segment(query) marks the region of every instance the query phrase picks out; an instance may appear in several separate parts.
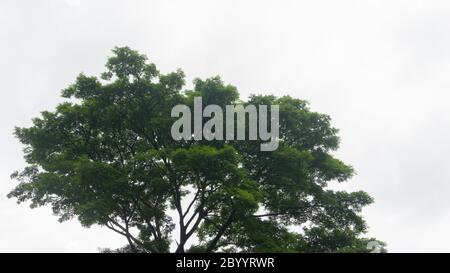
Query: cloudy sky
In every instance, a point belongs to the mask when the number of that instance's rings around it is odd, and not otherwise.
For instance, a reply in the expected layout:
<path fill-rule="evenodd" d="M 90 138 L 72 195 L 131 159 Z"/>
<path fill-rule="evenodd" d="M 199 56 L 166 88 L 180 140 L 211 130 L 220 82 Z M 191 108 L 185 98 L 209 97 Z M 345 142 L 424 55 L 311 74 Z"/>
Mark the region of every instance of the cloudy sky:
<path fill-rule="evenodd" d="M 337 153 L 342 160 L 354 166 L 358 174 L 350 181 L 338 187 L 350 190 L 362 189 L 370 193 L 377 201 L 363 212 L 370 227 L 369 234 L 387 242 L 389 252 L 450 251 L 450 138 L 450 1 L 362 1 L 300 1 L 296 0 L 270 1 L 221 1 L 209 0 L 201 1 L 35 0 L 1 0 L 0 8 L 0 251 L 97 251 L 97 247 L 119 247 L 126 243 L 121 237 L 101 228 L 84 229 L 75 221 L 59 224 L 49 208 L 30 209 L 25 205 L 19 205 L 5 196 L 16 183 L 8 177 L 13 171 L 23 168 L 22 147 L 12 135 L 13 126 L 30 126 L 31 118 L 37 116 L 41 110 L 53 109 L 60 100 L 60 91 L 73 81 L 79 72 L 96 75 L 103 71 L 105 60 L 114 46 L 127 45 L 144 53 L 165 73 L 182 67 L 189 79 L 221 75 L 226 82 L 237 86 L 244 98 L 251 93 L 283 95 L 287 94 L 310 101 L 313 110 L 329 114 L 342 137 L 341 149 Z"/>

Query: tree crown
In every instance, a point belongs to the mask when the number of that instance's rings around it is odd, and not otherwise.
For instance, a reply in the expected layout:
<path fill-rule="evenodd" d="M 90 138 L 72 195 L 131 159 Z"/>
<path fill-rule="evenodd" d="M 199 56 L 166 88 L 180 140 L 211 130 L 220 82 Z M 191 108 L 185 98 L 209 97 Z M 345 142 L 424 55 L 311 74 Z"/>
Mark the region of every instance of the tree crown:
<path fill-rule="evenodd" d="M 335 158 L 331 152 L 339 147 L 338 130 L 332 127 L 329 116 L 311 111 L 305 101 L 286 96 L 282 97 L 254 95 L 244 102 L 240 102 L 237 87 L 224 84 L 219 77 L 195 80 L 193 90 L 183 90 L 185 82 L 183 70 L 162 75 L 145 56 L 127 47 L 114 48 L 101 79 L 80 74 L 74 83 L 61 92 L 63 97 L 77 99 L 59 104 L 54 112 L 44 111 L 29 128 L 15 128 L 15 134 L 24 145 L 25 160 L 29 164 L 23 171 L 12 174 L 20 183 L 7 196 L 17 198 L 18 202 L 30 201 L 32 207 L 50 205 L 61 222 L 76 216 L 83 226 L 99 225 L 104 226 L 124 236 L 128 243 L 121 251 L 146 252 L 170 252 L 171 241 L 177 243 L 176 251 L 311 252 L 366 251 L 367 238 L 362 237 L 367 228 L 360 214 L 362 208 L 372 202 L 372 198 L 365 192 L 332 191 L 327 186 L 330 181 L 346 181 L 354 174 L 352 167 Z M 194 96 L 201 96 L 206 104 L 278 104 L 280 108 L 280 147 L 272 152 L 260 152 L 259 141 L 174 141 L 169 131 L 174 120 L 169 109 L 178 104 L 192 105 Z M 197 237 L 188 249 L 188 239 Z M 177 225 L 178 234 L 173 234 Z"/>

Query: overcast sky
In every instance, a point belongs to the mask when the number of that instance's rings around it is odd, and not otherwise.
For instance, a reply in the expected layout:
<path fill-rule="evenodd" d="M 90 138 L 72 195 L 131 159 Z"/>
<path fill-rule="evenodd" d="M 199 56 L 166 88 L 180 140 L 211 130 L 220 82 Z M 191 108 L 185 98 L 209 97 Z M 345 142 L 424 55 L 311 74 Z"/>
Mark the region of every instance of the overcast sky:
<path fill-rule="evenodd" d="M 351 190 L 365 190 L 375 198 L 375 203 L 363 211 L 370 228 L 369 234 L 387 242 L 389 251 L 450 251 L 450 120 L 450 1 L 362 1 L 320 1 L 316 0 L 240 1 L 180 1 L 16 0 L 0 0 L 0 251 L 97 251 L 97 247 L 118 247 L 127 243 L 120 236 L 101 228 L 83 229 L 76 220 L 60 224 L 48 207 L 31 210 L 26 204 L 19 205 L 5 196 L 16 183 L 8 178 L 11 173 L 24 167 L 22 147 L 12 135 L 13 126 L 28 126 L 39 111 L 53 109 L 60 100 L 60 90 L 68 86 L 80 72 L 96 75 L 103 71 L 103 66 L 113 47 L 127 45 L 144 53 L 165 73 L 182 67 L 190 82 L 193 78 L 220 75 L 226 82 L 237 86 L 244 98 L 251 93 L 283 95 L 287 94 L 309 101 L 313 110 L 329 114 L 333 119 L 333 125 L 340 129 L 341 147 L 337 154 L 343 161 L 356 167 L 357 175 L 340 188 Z"/>

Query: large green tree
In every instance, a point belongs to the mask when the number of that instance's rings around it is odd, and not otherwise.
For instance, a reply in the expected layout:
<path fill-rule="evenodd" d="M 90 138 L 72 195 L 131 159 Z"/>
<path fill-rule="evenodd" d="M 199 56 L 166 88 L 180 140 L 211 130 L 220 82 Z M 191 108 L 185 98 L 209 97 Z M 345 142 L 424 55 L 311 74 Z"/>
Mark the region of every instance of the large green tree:
<path fill-rule="evenodd" d="M 76 216 L 83 226 L 101 225 L 125 237 L 128 243 L 121 251 L 142 252 L 169 252 L 172 244 L 175 251 L 210 252 L 226 251 L 261 252 L 344 252 L 367 251 L 366 225 L 360 214 L 362 208 L 373 200 L 366 192 L 346 192 L 329 190 L 328 183 L 334 181 L 342 182 L 352 177 L 353 169 L 334 157 L 331 152 L 338 148 L 337 130 L 330 125 L 330 118 L 326 115 L 310 111 L 306 102 L 292 97 L 252 96 L 246 101 L 239 101 L 239 93 L 235 87 L 224 84 L 219 77 L 195 80 L 193 90 L 183 90 L 185 82 L 182 70 L 162 75 L 146 56 L 126 47 L 114 48 L 101 79 L 81 74 L 61 95 L 68 100 L 57 106 L 56 111 L 43 111 L 41 117 L 33 119 L 33 127 L 16 129 L 15 134 L 25 146 L 24 150 L 27 168 L 12 175 L 21 182 L 8 194 L 20 202 L 29 201 L 32 207 L 50 205 L 61 222 Z M 175 141 L 171 136 L 171 127 L 176 118 L 171 118 L 171 108 L 178 104 L 192 105 L 196 96 L 202 96 L 204 105 L 253 104 L 280 105 L 280 144 L 277 150 L 269 152 L 260 151 L 260 141 L 199 141 L 189 140 Z"/>

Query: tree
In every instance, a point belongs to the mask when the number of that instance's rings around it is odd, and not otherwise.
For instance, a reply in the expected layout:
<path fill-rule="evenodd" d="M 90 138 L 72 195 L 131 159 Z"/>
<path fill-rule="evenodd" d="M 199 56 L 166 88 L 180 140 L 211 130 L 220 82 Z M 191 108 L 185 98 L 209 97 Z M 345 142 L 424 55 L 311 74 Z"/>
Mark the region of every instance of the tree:
<path fill-rule="evenodd" d="M 146 56 L 126 47 L 114 49 L 106 65 L 107 71 L 99 78 L 80 74 L 74 83 L 61 92 L 67 101 L 57 106 L 55 112 L 43 111 L 41 117 L 33 119 L 33 127 L 15 129 L 15 134 L 26 147 L 24 151 L 27 168 L 11 175 L 20 182 L 9 194 L 20 202 L 29 201 L 32 207 L 50 205 L 61 222 L 76 216 L 83 226 L 101 225 L 125 237 L 128 244 L 118 252 L 169 252 L 171 242 L 176 242 L 176 252 L 206 252 L 229 251 L 256 252 L 318 252 L 367 251 L 366 244 L 370 239 L 362 237 L 366 230 L 366 225 L 360 214 L 362 207 L 371 203 L 373 199 L 364 192 L 333 191 L 327 188 L 328 182 L 348 180 L 354 172 L 352 168 L 334 157 L 331 152 L 338 148 L 337 129 L 331 127 L 329 116 L 310 111 L 306 102 L 292 97 L 252 96 L 245 102 L 239 101 L 239 93 L 235 87 L 224 84 L 219 77 L 195 80 L 193 90 L 184 90 L 184 73 L 180 70 L 167 74 L 161 74 Z M 170 133 L 175 118 L 171 117 L 171 108 L 178 104 L 192 105 L 195 96 L 201 96 L 205 104 L 225 105 L 238 103 L 260 105 L 278 104 L 280 108 L 280 142 L 278 150 L 263 153 L 259 148 L 261 141 L 214 141 L 174 140 Z M 173 234 L 177 225 L 177 235 Z"/>

